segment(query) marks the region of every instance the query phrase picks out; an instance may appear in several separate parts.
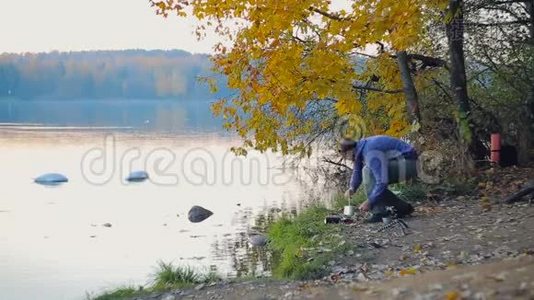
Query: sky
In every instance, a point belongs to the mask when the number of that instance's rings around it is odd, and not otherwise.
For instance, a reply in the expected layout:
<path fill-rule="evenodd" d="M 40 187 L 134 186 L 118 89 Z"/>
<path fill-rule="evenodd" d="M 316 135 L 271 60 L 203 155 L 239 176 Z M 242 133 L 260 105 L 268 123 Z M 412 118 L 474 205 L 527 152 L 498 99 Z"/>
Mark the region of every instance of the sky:
<path fill-rule="evenodd" d="M 181 49 L 194 53 L 213 53 L 212 48 L 218 40 L 216 36 L 212 35 L 201 41 L 197 41 L 194 31 L 196 20 L 192 18 L 169 17 L 168 19 L 156 15 L 154 8 L 150 7 L 148 0 L 0 0 L 0 53 L 7 52 L 13 53 L 34 52 L 94 50 L 143 49 Z"/>

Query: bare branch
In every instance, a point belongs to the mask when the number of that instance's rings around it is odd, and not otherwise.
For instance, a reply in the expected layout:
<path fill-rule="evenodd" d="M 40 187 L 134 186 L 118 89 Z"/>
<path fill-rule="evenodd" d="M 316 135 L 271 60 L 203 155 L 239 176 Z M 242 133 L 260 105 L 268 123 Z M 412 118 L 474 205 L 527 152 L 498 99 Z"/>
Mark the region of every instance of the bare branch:
<path fill-rule="evenodd" d="M 352 168 L 340 162 L 343 160 L 341 160 L 338 162 L 333 161 L 327 158 L 323 158 L 323 161 L 327 163 L 328 163 L 341 167 L 346 168 L 348 170 L 352 171 Z"/>
<path fill-rule="evenodd" d="M 516 20 L 514 21 L 508 21 L 492 23 L 477 23 L 475 22 L 465 23 L 465 26 L 484 27 L 504 26 L 519 25 L 528 25 L 530 21 L 526 20 Z"/>
<path fill-rule="evenodd" d="M 338 21 L 348 21 L 351 19 L 349 18 L 344 18 L 339 16 L 339 15 L 324 11 L 314 7 L 309 7 L 308 9 L 311 11 L 319 14 L 330 19 Z"/>
<path fill-rule="evenodd" d="M 356 83 L 354 85 L 353 83 L 353 88 L 359 90 L 364 90 L 382 93 L 388 94 L 392 94 L 403 93 L 403 91 L 402 89 L 396 90 L 386 90 L 378 88 L 371 87 L 366 85 L 360 85 Z"/>
<path fill-rule="evenodd" d="M 442 59 L 423 55 L 419 54 L 409 54 L 408 57 L 409 59 L 418 60 L 422 62 L 424 66 L 435 67 L 446 67 L 446 61 Z"/>

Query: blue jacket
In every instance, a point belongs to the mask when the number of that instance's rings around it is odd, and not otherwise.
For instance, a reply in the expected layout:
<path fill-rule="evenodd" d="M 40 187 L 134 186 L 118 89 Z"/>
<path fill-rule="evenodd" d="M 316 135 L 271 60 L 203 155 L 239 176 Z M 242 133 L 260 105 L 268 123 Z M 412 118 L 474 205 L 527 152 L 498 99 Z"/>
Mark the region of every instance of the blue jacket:
<path fill-rule="evenodd" d="M 361 184 L 362 178 L 362 171 L 364 164 L 368 166 L 375 178 L 375 184 L 371 192 L 368 197 L 371 207 L 379 201 L 387 188 L 388 183 L 387 168 L 384 174 L 381 162 L 386 162 L 391 159 L 402 156 L 407 159 L 417 159 L 417 152 L 411 145 L 398 139 L 387 136 L 372 136 L 358 141 L 355 147 L 356 148 L 353 172 L 350 183 L 350 189 L 354 192 L 358 189 Z"/>

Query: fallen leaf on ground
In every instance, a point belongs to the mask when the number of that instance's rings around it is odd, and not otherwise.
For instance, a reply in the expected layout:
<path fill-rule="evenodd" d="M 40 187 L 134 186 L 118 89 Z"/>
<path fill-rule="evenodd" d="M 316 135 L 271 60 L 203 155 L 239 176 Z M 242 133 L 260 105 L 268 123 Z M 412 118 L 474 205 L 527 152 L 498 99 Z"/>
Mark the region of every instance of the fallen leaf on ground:
<path fill-rule="evenodd" d="M 448 300 L 457 300 L 461 299 L 460 294 L 458 291 L 450 291 L 445 294 L 445 299 Z"/>
<path fill-rule="evenodd" d="M 418 271 L 414 268 L 409 268 L 405 269 L 401 269 L 399 272 L 400 277 L 401 276 L 410 275 L 415 275 L 417 272 Z"/>

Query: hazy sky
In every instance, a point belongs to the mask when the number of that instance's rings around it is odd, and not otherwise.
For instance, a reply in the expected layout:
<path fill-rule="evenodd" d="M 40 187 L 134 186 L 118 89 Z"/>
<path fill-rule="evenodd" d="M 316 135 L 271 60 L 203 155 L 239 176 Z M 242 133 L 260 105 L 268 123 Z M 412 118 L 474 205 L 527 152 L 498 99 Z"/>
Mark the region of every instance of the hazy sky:
<path fill-rule="evenodd" d="M 165 18 L 155 15 L 154 9 L 150 7 L 148 0 L 0 0 L 0 52 L 39 52 L 56 50 L 63 51 L 106 49 L 129 49 L 133 48 L 152 49 L 182 49 L 196 53 L 211 53 L 213 44 L 218 40 L 213 36 L 199 42 L 193 33 L 195 20 L 173 17 Z"/>

